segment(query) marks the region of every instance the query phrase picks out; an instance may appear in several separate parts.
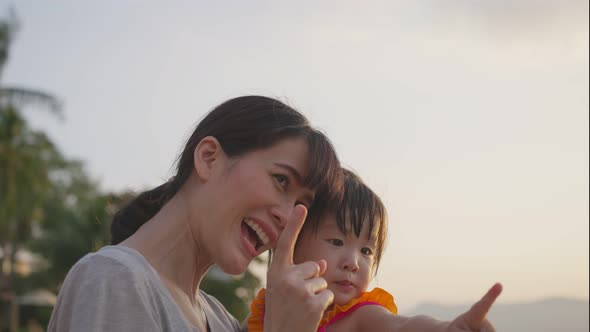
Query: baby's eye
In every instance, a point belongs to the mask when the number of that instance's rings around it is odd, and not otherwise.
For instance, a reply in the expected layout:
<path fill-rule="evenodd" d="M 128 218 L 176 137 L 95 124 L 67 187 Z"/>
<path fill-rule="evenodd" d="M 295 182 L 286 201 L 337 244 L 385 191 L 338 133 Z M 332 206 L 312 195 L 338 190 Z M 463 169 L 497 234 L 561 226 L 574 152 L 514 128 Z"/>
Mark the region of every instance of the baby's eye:
<path fill-rule="evenodd" d="M 373 255 L 373 250 L 371 248 L 365 247 L 361 249 L 361 253 L 364 255 L 368 255 L 369 256 Z"/>
<path fill-rule="evenodd" d="M 338 239 L 328 239 L 327 241 L 331 244 L 335 246 L 339 246 L 337 247 L 343 246 L 344 242 L 342 240 Z"/>
<path fill-rule="evenodd" d="M 273 176 L 279 185 L 284 189 L 287 187 L 288 183 L 288 177 L 284 175 L 280 174 L 274 174 Z"/>

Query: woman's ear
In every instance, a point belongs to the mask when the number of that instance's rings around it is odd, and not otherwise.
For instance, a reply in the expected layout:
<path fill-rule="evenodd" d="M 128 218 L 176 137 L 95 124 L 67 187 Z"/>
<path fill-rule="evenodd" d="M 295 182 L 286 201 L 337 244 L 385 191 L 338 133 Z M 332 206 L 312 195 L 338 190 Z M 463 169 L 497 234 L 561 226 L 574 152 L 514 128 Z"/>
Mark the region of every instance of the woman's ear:
<path fill-rule="evenodd" d="M 194 163 L 194 167 L 199 178 L 205 181 L 209 179 L 212 173 L 216 167 L 221 167 L 222 162 L 225 160 L 226 156 L 218 140 L 214 137 L 210 136 L 205 136 L 198 144 L 193 153 Z"/>

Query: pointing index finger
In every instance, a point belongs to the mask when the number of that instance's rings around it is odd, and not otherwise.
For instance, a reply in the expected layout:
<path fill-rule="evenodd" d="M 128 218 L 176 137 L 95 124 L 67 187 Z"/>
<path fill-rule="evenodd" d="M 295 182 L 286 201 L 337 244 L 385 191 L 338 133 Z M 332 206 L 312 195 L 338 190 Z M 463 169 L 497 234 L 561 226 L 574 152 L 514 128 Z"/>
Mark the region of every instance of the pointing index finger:
<path fill-rule="evenodd" d="M 485 317 L 496 299 L 502 291 L 502 286 L 500 283 L 496 283 L 490 289 L 481 299 L 481 300 L 474 304 L 471 309 L 467 313 L 467 318 L 470 324 L 476 324 L 484 322 Z"/>
<path fill-rule="evenodd" d="M 285 227 L 279 237 L 271 264 L 270 269 L 275 269 L 293 264 L 293 256 L 296 240 L 305 220 L 307 213 L 307 209 L 302 205 L 296 205 Z"/>

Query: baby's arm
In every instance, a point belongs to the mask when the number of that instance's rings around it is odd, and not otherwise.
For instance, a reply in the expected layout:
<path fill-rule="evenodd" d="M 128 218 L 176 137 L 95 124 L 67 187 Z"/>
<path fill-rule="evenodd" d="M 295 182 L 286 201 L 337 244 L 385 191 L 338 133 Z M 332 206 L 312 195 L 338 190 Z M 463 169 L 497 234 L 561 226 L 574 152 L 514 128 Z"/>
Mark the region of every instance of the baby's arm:
<path fill-rule="evenodd" d="M 419 331 L 436 332 L 446 332 L 450 324 L 449 322 L 439 321 L 427 316 L 419 316 L 407 317 L 393 314 L 383 307 L 375 305 L 360 307 L 352 316 L 354 319 L 355 331 L 376 331 L 399 332 Z"/>
<path fill-rule="evenodd" d="M 418 331 L 431 332 L 467 332 L 471 331 L 490 332 L 495 331 L 492 325 L 485 317 L 487 313 L 502 290 L 501 284 L 495 284 L 487 293 L 466 312 L 451 322 L 440 321 L 427 316 L 421 316 L 407 317 L 396 315 L 391 313 L 381 306 L 365 306 L 358 309 L 352 316 L 354 319 L 355 331 L 379 331 L 402 332 Z"/>

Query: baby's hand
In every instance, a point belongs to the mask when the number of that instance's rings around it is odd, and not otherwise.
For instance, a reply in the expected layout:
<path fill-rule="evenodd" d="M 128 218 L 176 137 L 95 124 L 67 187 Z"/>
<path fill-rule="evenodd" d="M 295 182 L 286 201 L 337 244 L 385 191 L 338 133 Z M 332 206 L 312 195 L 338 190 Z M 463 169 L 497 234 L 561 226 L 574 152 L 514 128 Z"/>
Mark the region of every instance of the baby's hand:
<path fill-rule="evenodd" d="M 486 319 L 486 315 L 496 299 L 502 291 L 502 284 L 496 283 L 482 298 L 482 299 L 474 304 L 471 309 L 455 319 L 449 326 L 447 332 L 466 332 L 468 331 L 473 332 L 494 332 L 495 330 L 492 324 Z"/>

